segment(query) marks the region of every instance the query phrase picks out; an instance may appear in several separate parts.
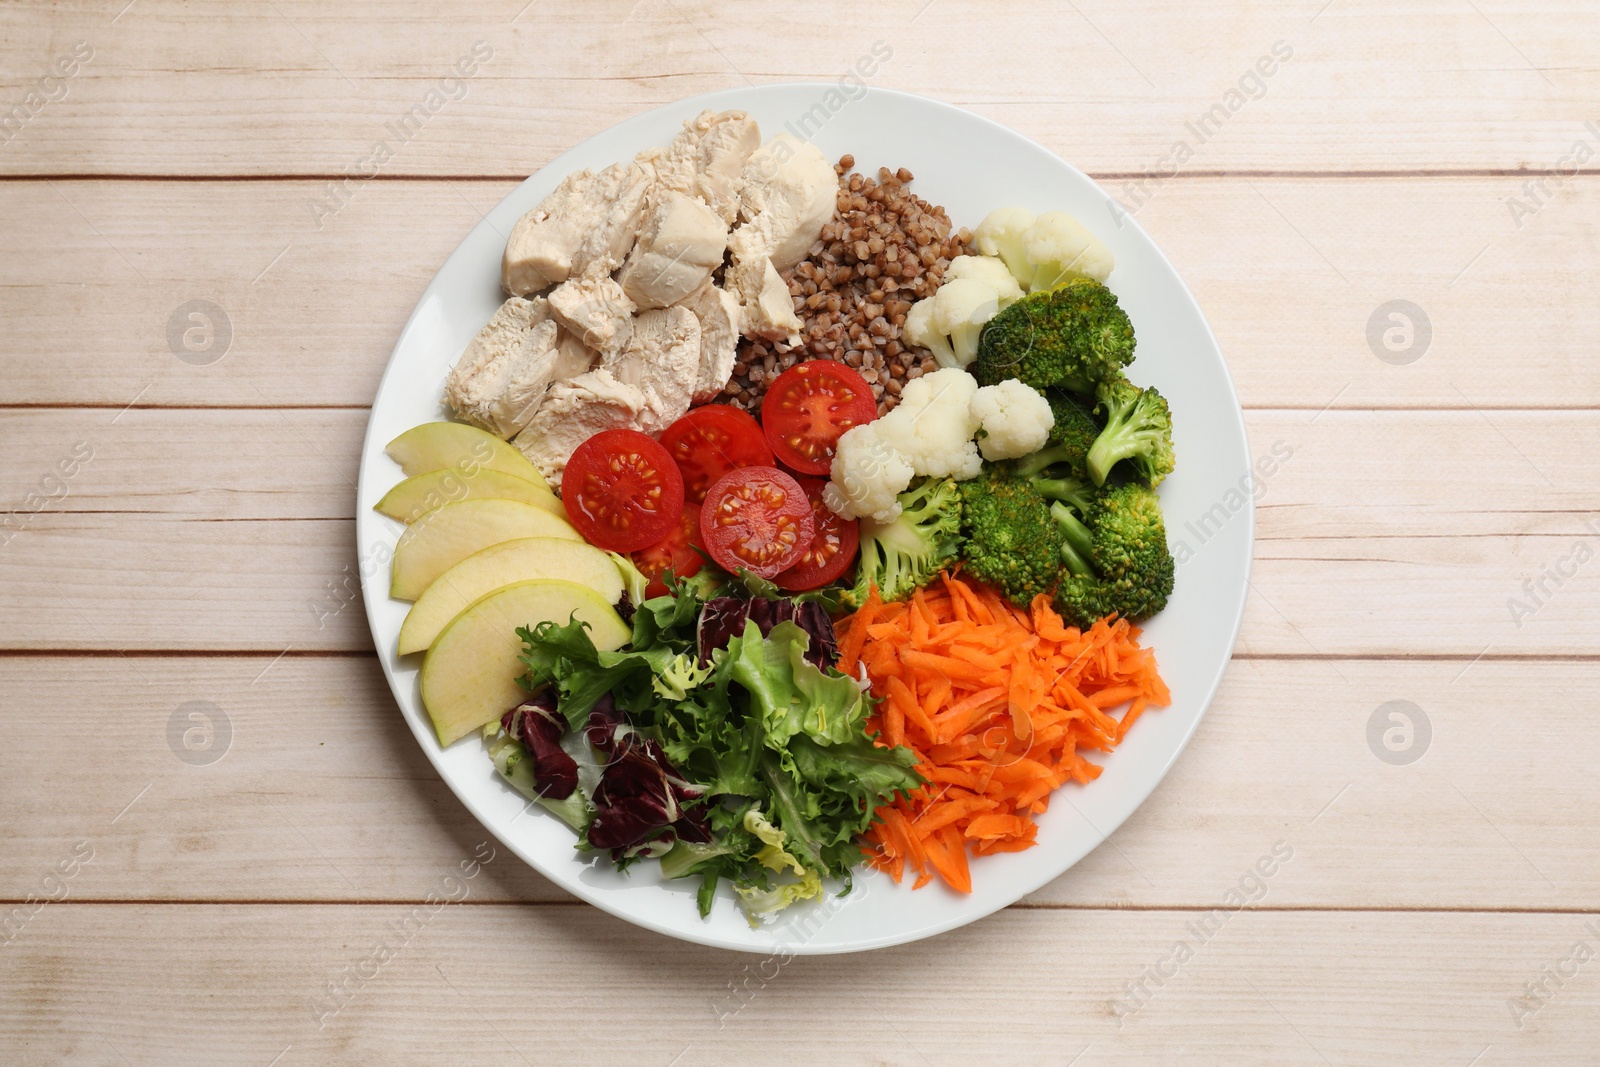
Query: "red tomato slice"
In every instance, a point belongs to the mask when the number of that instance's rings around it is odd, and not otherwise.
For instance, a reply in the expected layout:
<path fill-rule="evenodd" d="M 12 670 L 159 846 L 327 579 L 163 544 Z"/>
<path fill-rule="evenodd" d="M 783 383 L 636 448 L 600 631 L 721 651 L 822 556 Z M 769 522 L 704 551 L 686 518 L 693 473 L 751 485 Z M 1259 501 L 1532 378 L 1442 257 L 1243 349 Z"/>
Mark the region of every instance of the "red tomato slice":
<path fill-rule="evenodd" d="M 874 420 L 877 414 L 876 400 L 866 382 L 854 369 L 834 360 L 811 360 L 797 365 L 779 375 L 769 386 L 763 401 L 761 420 L 767 439 L 778 461 L 793 469 L 807 474 L 828 475 L 839 436 L 851 428 Z"/>
<path fill-rule="evenodd" d="M 728 472 L 741 467 L 773 465 L 774 456 L 756 419 L 744 411 L 722 404 L 712 404 L 693 409 L 666 429 L 659 439 L 677 464 L 683 476 L 686 502 L 695 505 L 702 504 L 712 484 Z"/>
<path fill-rule="evenodd" d="M 697 548 L 703 548 L 699 534 L 699 507 L 686 506 L 677 525 L 665 538 L 653 545 L 632 554 L 635 565 L 650 579 L 644 595 L 647 599 L 665 595 L 669 592 L 663 578 L 669 567 L 678 578 L 692 577 L 701 570 L 705 561 Z"/>
<path fill-rule="evenodd" d="M 811 506 L 796 479 L 773 466 L 746 467 L 730 472 L 712 486 L 701 509 L 701 535 L 713 561 L 735 574 L 742 567 L 768 580 L 795 564 L 812 542 L 814 529 Z"/>
<path fill-rule="evenodd" d="M 683 511 L 683 484 L 681 474 L 666 449 L 647 435 L 629 428 L 600 431 L 578 446 L 569 461 L 562 479 L 562 501 L 570 522 L 585 539 L 599 548 L 628 553 L 651 546 L 672 531 Z"/>
<path fill-rule="evenodd" d="M 822 491 L 827 481 L 813 477 L 797 478 L 812 508 L 814 535 L 811 543 L 797 563 L 777 576 L 774 581 L 781 589 L 796 592 L 817 588 L 835 580 L 856 557 L 859 544 L 858 520 L 842 518 L 826 507 L 822 500 Z"/>

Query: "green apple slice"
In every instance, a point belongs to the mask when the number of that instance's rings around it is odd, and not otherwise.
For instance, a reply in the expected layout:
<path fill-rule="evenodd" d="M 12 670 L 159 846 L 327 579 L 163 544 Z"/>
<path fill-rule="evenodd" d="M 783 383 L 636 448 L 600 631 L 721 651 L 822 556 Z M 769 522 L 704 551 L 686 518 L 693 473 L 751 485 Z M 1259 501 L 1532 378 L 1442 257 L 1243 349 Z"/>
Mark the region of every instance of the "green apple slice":
<path fill-rule="evenodd" d="M 501 498 L 452 502 L 426 513 L 404 531 L 395 548 L 392 568 L 391 597 L 415 601 L 439 576 L 471 554 L 498 543 L 526 537 L 550 537 L 579 541 L 583 539 L 567 521 L 531 504 Z"/>
<path fill-rule="evenodd" d="M 574 617 L 590 626 L 589 635 L 598 649 L 615 651 L 628 641 L 632 633 L 612 606 L 589 587 L 562 580 L 540 579 L 516 583 L 492 592 L 469 605 L 443 629 L 424 661 L 420 678 L 422 700 L 443 746 L 498 719 L 528 695 L 516 680 L 527 671 L 520 658 L 524 647 L 516 632 L 518 627 L 533 627 L 544 620 L 565 624 Z"/>
<path fill-rule="evenodd" d="M 399 634 L 398 651 L 403 655 L 425 650 L 432 645 L 442 630 L 465 608 L 484 595 L 502 587 L 527 580 L 560 578 L 590 587 L 610 605 L 620 600 L 624 588 L 620 570 L 607 553 L 583 542 L 544 537 L 535 537 L 503 542 L 476 552 L 440 575 L 416 601 L 407 616 Z"/>
<path fill-rule="evenodd" d="M 460 423 L 440 421 L 418 425 L 398 436 L 386 446 L 386 452 L 399 464 L 408 477 L 444 469 L 454 469 L 462 473 L 470 473 L 481 468 L 488 468 L 528 480 L 543 488 L 549 487 L 539 470 L 517 448 L 496 436 L 478 428 Z"/>
<path fill-rule="evenodd" d="M 509 499 L 531 504 L 565 518 L 564 506 L 552 492 L 538 484 L 497 470 L 482 468 L 469 475 L 452 468 L 427 472 L 404 480 L 391 489 L 375 507 L 381 513 L 409 524 L 425 513 L 447 503 L 470 499 Z"/>

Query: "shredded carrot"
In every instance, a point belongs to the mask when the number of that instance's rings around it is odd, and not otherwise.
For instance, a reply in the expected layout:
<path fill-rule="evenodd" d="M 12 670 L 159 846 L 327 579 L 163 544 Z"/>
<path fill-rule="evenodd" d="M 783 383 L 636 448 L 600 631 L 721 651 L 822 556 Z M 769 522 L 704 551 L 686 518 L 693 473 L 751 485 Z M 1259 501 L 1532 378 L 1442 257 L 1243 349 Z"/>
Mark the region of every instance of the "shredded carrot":
<path fill-rule="evenodd" d="M 1043 595 L 1022 611 L 985 586 L 948 573 L 906 602 L 883 604 L 874 589 L 864 606 L 840 623 L 840 669 L 852 675 L 863 665 L 879 703 L 870 725 L 884 743 L 911 747 L 927 785 L 879 810 L 865 838 L 872 849 L 870 862 L 898 880 L 909 870 L 918 889 L 935 875 L 958 892 L 972 891 L 968 857 L 1031 848 L 1051 792 L 1069 782 L 1093 782 L 1102 769 L 1081 753 L 1113 749 L 1147 707 L 1170 704 L 1170 692 L 1159 676 L 1154 654 L 1139 644 L 1140 630 L 1121 618 L 1106 617 L 1085 630 L 1066 625 Z M 1108 712 L 1129 703 L 1119 719 Z"/>

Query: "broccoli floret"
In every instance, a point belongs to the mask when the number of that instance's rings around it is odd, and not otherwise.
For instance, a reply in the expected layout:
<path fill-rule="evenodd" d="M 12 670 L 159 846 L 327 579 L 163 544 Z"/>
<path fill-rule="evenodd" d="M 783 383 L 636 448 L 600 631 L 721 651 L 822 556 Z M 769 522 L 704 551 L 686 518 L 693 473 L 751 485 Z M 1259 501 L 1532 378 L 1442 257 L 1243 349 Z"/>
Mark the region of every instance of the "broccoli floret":
<path fill-rule="evenodd" d="M 1065 568 L 1063 579 L 1078 578 L 1098 581 L 1098 575 L 1090 561 L 1093 549 L 1093 535 L 1068 506 L 1060 501 L 1050 505 L 1050 513 L 1060 528 L 1061 537 L 1060 556 Z"/>
<path fill-rule="evenodd" d="M 917 483 L 896 497 L 902 509 L 898 519 L 884 525 L 865 518 L 860 521 L 860 555 L 855 584 L 841 597 L 846 606 L 857 607 L 866 602 L 873 584 L 884 601 L 900 600 L 925 584 L 956 558 L 961 546 L 962 495 L 954 480 L 929 478 Z"/>
<path fill-rule="evenodd" d="M 1098 495 L 1098 490 L 1087 479 L 1073 478 L 1050 478 L 1038 476 L 1028 479 L 1034 490 L 1048 501 L 1061 502 L 1072 507 L 1080 515 L 1086 515 Z"/>
<path fill-rule="evenodd" d="M 1053 425 L 1045 448 L 1015 461 L 1014 470 L 1021 477 L 1031 477 L 1054 465 L 1068 464 L 1067 476 L 1081 480 L 1087 478 L 1086 458 L 1091 447 L 1101 433 L 1102 425 L 1092 414 L 1092 405 L 1086 405 L 1071 394 L 1061 390 L 1051 389 L 1045 394 L 1052 411 Z"/>
<path fill-rule="evenodd" d="M 1053 591 L 1061 566 L 1058 548 L 1062 536 L 1051 516 L 1049 505 L 1028 480 L 1014 477 L 1000 467 L 991 466 L 978 478 L 960 484 L 964 515 L 963 530 L 967 540 L 962 552 L 970 574 L 995 586 L 1014 603 L 1025 606 L 1037 595 Z"/>
<path fill-rule="evenodd" d="M 1101 384 L 1097 390 L 1099 409 L 1106 417 L 1106 425 L 1088 452 L 1086 463 L 1089 475 L 1097 485 L 1103 485 L 1118 461 L 1128 460 L 1140 479 L 1151 487 L 1156 487 L 1175 466 L 1175 457 L 1171 436 L 1171 418 L 1168 403 L 1154 387 L 1141 389 L 1120 376 Z"/>
<path fill-rule="evenodd" d="M 1097 619 L 1113 612 L 1135 621 L 1155 614 L 1165 606 L 1174 586 L 1175 563 L 1167 544 L 1164 521 L 1155 492 L 1141 484 L 1129 483 L 1111 487 L 1093 498 L 1081 522 L 1068 506 L 1057 502 L 1050 513 L 1059 530 L 1063 575 L 1055 596 L 1057 605 L 1067 619 L 1079 626 L 1089 626 Z"/>
<path fill-rule="evenodd" d="M 1078 279 L 1051 290 L 1032 293 L 998 313 L 985 326 L 980 339 L 977 357 L 970 368 L 981 385 L 990 385 L 1014 377 L 1041 391 L 1053 386 L 1081 393 L 1093 393 L 1100 382 L 1113 379 L 1134 358 L 1135 338 L 1131 322 L 1108 287 L 1089 279 Z"/>

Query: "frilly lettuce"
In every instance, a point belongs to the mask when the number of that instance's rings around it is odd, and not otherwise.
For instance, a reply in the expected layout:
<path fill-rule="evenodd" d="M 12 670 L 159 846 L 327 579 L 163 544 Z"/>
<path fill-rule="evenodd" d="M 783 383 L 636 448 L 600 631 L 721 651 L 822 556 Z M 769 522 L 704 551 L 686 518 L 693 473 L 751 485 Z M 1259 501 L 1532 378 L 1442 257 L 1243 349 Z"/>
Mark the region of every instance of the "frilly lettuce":
<path fill-rule="evenodd" d="M 720 879 L 729 879 L 746 913 L 757 917 L 822 895 L 824 877 L 846 879 L 863 855 L 856 838 L 873 823 L 875 809 L 922 784 L 910 749 L 879 747 L 865 730 L 872 701 L 855 680 L 807 661 L 813 638 L 792 620 L 776 622 L 765 637 L 752 619 L 706 662 L 698 660 L 698 603 L 685 586 L 675 586 L 676 594 L 636 603 L 631 644 L 616 652 L 597 651 L 582 623 L 543 623 L 523 634 L 528 687 L 551 686 L 570 729 L 565 738 L 581 738 L 591 710 L 606 695 L 631 728 L 658 747 L 674 778 L 694 785 L 694 816 L 712 840 L 678 838 L 660 859 L 665 877 L 698 877 L 700 913 L 709 913 Z M 596 795 L 580 764 L 580 786 L 573 797 Z"/>
<path fill-rule="evenodd" d="M 798 882 L 784 882 L 768 888 L 755 885 L 736 885 L 735 890 L 753 925 L 762 917 L 768 916 L 798 901 L 821 898 L 822 888 L 820 872 L 805 866 L 785 849 L 787 838 L 784 832 L 768 822 L 759 808 L 751 808 L 744 816 L 743 827 L 763 843 L 753 858 L 773 872 L 791 872 L 799 877 Z"/>

